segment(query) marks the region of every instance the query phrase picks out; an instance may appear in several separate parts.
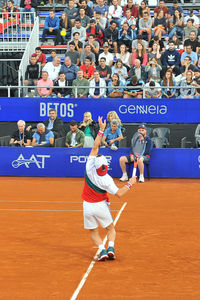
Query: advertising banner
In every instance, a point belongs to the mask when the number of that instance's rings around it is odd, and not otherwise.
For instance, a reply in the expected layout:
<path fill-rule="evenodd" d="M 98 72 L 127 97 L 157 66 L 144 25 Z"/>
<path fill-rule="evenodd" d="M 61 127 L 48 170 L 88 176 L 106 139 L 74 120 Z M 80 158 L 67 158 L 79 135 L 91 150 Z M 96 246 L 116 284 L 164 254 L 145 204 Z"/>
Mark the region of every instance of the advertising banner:
<path fill-rule="evenodd" d="M 2 159 L 0 161 L 0 176 L 17 176 L 62 177 L 83 177 L 88 156 L 91 149 L 87 148 L 78 149 L 54 148 L 39 148 L 7 147 L 0 147 L 0 155 Z M 150 163 L 150 177 L 169 178 L 200 178 L 200 149 L 158 149 L 154 148 L 152 152 Z M 99 153 L 105 155 L 109 163 L 109 174 L 113 177 L 120 177 L 122 175 L 119 164 L 119 159 L 121 156 L 129 154 L 129 148 L 122 148 L 115 151 L 109 149 L 101 148 Z"/>
<path fill-rule="evenodd" d="M 64 122 L 68 122 L 72 120 L 82 121 L 84 112 L 90 111 L 94 120 L 97 120 L 99 114 L 105 118 L 108 112 L 113 110 L 117 112 L 123 123 L 136 123 L 140 122 L 151 123 L 200 123 L 200 99 L 119 99 L 68 99 L 46 98 L 1 98 L 0 105 L 0 121 L 17 121 L 20 119 L 27 121 L 43 121 L 48 118 L 48 112 L 51 107 L 57 110 L 58 116 L 62 118 Z"/>

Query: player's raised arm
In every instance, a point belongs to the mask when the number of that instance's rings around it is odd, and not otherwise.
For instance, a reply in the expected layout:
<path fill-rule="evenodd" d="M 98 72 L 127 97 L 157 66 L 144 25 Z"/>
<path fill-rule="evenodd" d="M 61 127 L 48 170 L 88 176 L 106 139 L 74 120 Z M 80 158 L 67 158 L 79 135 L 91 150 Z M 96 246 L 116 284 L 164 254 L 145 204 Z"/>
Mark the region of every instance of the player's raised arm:
<path fill-rule="evenodd" d="M 100 146 L 104 131 L 106 127 L 106 121 L 105 119 L 103 123 L 102 118 L 104 117 L 98 117 L 99 127 L 100 129 L 95 139 L 94 144 L 89 156 L 96 156 L 98 154 L 99 146 Z"/>

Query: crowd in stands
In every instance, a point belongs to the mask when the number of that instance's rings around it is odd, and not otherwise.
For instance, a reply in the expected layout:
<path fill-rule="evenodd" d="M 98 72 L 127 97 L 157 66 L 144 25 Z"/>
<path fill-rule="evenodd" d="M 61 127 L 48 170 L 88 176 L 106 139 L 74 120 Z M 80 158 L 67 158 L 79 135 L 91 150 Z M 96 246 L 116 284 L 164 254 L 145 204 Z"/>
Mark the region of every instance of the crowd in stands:
<path fill-rule="evenodd" d="M 199 17 L 192 10 L 184 11 L 180 3 L 176 0 L 170 5 L 166 6 L 165 1 L 160 0 L 157 7 L 151 11 L 145 1 L 135 0 L 114 0 L 110 1 L 100 0 L 93 1 L 79 0 L 69 0 L 63 12 L 59 18 L 53 9 L 49 8 L 49 15 L 46 17 L 41 42 L 41 46 L 46 43 L 46 36 L 54 34 L 54 45 L 63 44 L 67 45 L 64 61 L 60 60 L 55 48 L 47 58 L 38 46 L 30 59 L 30 63 L 27 67 L 24 84 L 29 85 L 37 85 L 36 94 L 41 97 L 78 97 L 101 98 L 106 97 L 143 98 L 171 98 L 175 97 L 186 98 L 200 98 L 200 57 L 199 46 L 200 40 Z M 9 13 L 11 3 L 22 12 L 26 9 L 35 8 L 32 0 L 10 1 L 4 5 Z M 39 88 L 45 86 L 53 88 Z"/>

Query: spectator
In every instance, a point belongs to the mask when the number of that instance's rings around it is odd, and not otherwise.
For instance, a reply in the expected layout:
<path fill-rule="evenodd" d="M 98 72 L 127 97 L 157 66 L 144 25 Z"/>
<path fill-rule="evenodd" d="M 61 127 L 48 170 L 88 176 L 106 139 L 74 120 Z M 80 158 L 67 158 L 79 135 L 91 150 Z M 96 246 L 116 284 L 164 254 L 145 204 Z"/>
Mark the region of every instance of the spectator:
<path fill-rule="evenodd" d="M 133 0 L 128 0 L 127 3 L 127 5 L 124 5 L 123 8 L 123 16 L 126 16 L 126 13 L 129 8 L 131 11 L 131 16 L 133 16 L 136 20 L 137 16 L 137 9 L 135 5 L 133 5 Z"/>
<path fill-rule="evenodd" d="M 118 73 L 114 73 L 112 76 L 112 82 L 111 80 L 108 84 L 108 97 L 111 98 L 121 98 L 123 97 L 123 93 L 124 89 L 123 87 L 124 85 L 122 81 L 120 81 L 120 78 Z"/>
<path fill-rule="evenodd" d="M 110 122 L 114 119 L 116 119 L 118 122 L 118 128 L 122 130 L 120 131 L 125 131 L 125 127 L 124 129 L 121 121 L 116 111 L 109 111 L 107 114 L 107 120 L 108 122 L 106 124 L 106 128 L 110 127 L 111 126 Z"/>
<path fill-rule="evenodd" d="M 162 37 L 162 35 L 166 33 L 166 26 L 167 28 L 166 18 L 165 18 L 163 10 L 160 10 L 157 15 L 157 16 L 154 20 L 154 26 L 153 30 L 155 34 L 156 37 L 157 35 L 160 41 Z"/>
<path fill-rule="evenodd" d="M 175 45 L 173 41 L 170 41 L 169 44 L 169 49 L 164 52 L 162 57 L 163 69 L 163 74 L 167 71 L 165 70 L 171 68 L 176 75 L 176 76 L 180 74 L 180 67 L 179 69 L 180 61 L 180 55 L 178 51 L 176 50 L 175 49 Z"/>
<path fill-rule="evenodd" d="M 86 44 L 84 50 L 81 54 L 80 61 L 81 61 L 81 65 L 85 64 L 85 60 L 87 56 L 88 57 L 89 56 L 91 60 L 92 65 L 94 66 L 95 64 L 95 55 L 91 50 L 91 45 L 87 44 L 87 46 Z"/>
<path fill-rule="evenodd" d="M 200 87 L 199 89 L 200 85 L 200 69 L 196 68 L 194 71 L 194 79 L 192 83 L 192 85 L 197 87 L 195 91 L 195 96 L 193 97 L 199 99 L 200 97 Z"/>
<path fill-rule="evenodd" d="M 82 69 L 79 69 L 77 72 L 77 80 L 76 78 L 73 82 L 72 96 L 76 98 L 87 98 L 88 96 L 88 92 L 89 82 L 83 75 L 84 73 Z M 77 94 L 76 96 L 76 91 L 75 87 L 77 87 Z"/>
<path fill-rule="evenodd" d="M 145 93 L 145 98 L 161 98 L 161 91 L 160 84 L 156 82 L 152 81 L 151 81 L 147 83 L 146 83 L 144 87 Z"/>
<path fill-rule="evenodd" d="M 130 61 L 132 66 L 133 65 L 135 64 L 135 60 L 138 59 L 139 59 L 142 66 L 146 66 L 147 62 L 148 62 L 148 58 L 147 53 L 145 49 L 143 44 L 138 42 L 136 51 L 132 53 Z"/>
<path fill-rule="evenodd" d="M 90 18 L 94 17 L 93 16 L 93 11 L 87 4 L 87 0 L 80 0 L 80 5 L 82 8 L 83 6 L 85 10 L 85 14 Z M 79 7 L 78 16 L 79 14 L 80 9 Z"/>
<path fill-rule="evenodd" d="M 147 64 L 145 70 L 147 72 L 148 76 L 148 81 L 151 81 L 152 80 L 156 82 L 160 82 L 160 72 L 162 69 L 162 68 L 158 63 L 157 59 L 152 57 Z"/>
<path fill-rule="evenodd" d="M 100 60 L 99 65 L 96 69 L 99 71 L 100 77 L 101 78 L 103 78 L 107 83 L 110 79 L 111 75 L 111 67 L 106 65 L 106 58 L 104 57 L 103 56 Z"/>
<path fill-rule="evenodd" d="M 119 46 L 123 44 L 125 44 L 127 48 L 128 48 L 130 52 L 131 51 L 132 39 L 133 41 L 136 37 L 136 34 L 135 33 L 129 25 L 130 24 L 126 23 L 123 24 L 121 29 L 119 29 L 118 36 L 118 44 Z"/>
<path fill-rule="evenodd" d="M 165 51 L 165 47 L 163 42 L 162 39 L 160 41 L 158 36 L 154 36 L 151 40 L 149 44 L 148 51 L 149 52 L 153 51 L 152 50 L 152 47 L 154 43 L 157 43 L 160 47 L 159 46 L 159 51 L 163 52 Z M 147 47 L 145 46 L 144 41 L 141 42 L 144 44 L 146 50 Z"/>
<path fill-rule="evenodd" d="M 181 65 L 184 65 L 184 59 L 187 55 L 188 56 L 191 58 L 191 64 L 195 65 L 197 64 L 198 56 L 197 58 L 197 53 L 193 51 L 192 52 L 192 47 L 193 46 L 189 45 L 187 46 L 186 47 L 186 51 L 183 52 L 181 56 Z"/>
<path fill-rule="evenodd" d="M 105 17 L 103 18 L 107 19 L 108 13 L 108 7 L 109 6 L 105 5 L 105 0 L 98 0 L 98 4 L 94 7 L 93 13 L 94 11 L 94 16 L 96 17 L 97 12 L 100 12 L 102 17 Z"/>
<path fill-rule="evenodd" d="M 147 5 L 145 1 L 141 1 L 141 3 L 138 10 L 138 18 L 140 19 L 144 17 L 144 13 L 147 13 L 150 17 L 150 9 L 151 8 L 147 7 Z"/>
<path fill-rule="evenodd" d="M 195 137 L 196 147 L 199 148 L 200 148 L 200 124 L 198 124 L 195 131 Z"/>
<path fill-rule="evenodd" d="M 150 60 L 152 58 L 156 58 L 157 60 L 159 65 L 161 65 L 161 59 L 160 46 L 159 44 L 155 42 L 152 46 L 152 51 L 148 53 L 148 60 Z"/>
<path fill-rule="evenodd" d="M 101 58 L 105 58 L 106 60 L 106 65 L 111 67 L 113 63 L 113 54 L 109 52 L 109 47 L 108 43 L 104 43 L 103 46 L 103 51 L 99 56 L 99 60 L 100 62 Z"/>
<path fill-rule="evenodd" d="M 96 62 L 98 62 L 99 48 L 99 42 L 95 40 L 95 35 L 93 34 L 89 34 L 88 37 L 88 41 L 84 44 L 86 45 L 90 45 L 91 47 L 91 51 L 95 54 Z"/>
<path fill-rule="evenodd" d="M 36 47 L 35 49 L 35 53 L 32 55 L 36 55 L 36 60 L 41 66 L 42 69 L 45 65 L 46 63 L 46 55 L 43 53 L 41 48 L 40 47 Z"/>
<path fill-rule="evenodd" d="M 169 9 L 168 14 L 169 12 L 168 17 L 168 18 L 173 17 L 171 16 L 175 15 L 175 11 L 178 10 L 180 13 L 182 18 L 184 18 L 184 12 L 182 7 L 180 6 L 179 5 L 178 0 L 174 0 L 173 2 L 173 6 L 170 6 Z"/>
<path fill-rule="evenodd" d="M 180 94 L 180 98 L 194 98 L 195 93 L 195 89 L 192 87 L 191 87 L 193 84 L 193 72 L 191 71 L 187 71 L 186 74 L 186 79 L 183 79 L 181 82 Z"/>
<path fill-rule="evenodd" d="M 104 31 L 106 27 L 107 19 L 101 15 L 101 13 L 97 11 L 95 15 L 94 20 L 96 21 L 96 25 L 100 28 L 101 31 L 102 29 L 102 33 Z"/>
<path fill-rule="evenodd" d="M 61 68 L 60 57 L 56 56 L 53 61 L 54 62 L 49 62 L 44 66 L 43 71 L 46 71 L 49 75 L 49 79 L 53 81 L 56 81 L 54 80 L 58 79 L 59 73 Z"/>
<path fill-rule="evenodd" d="M 68 6 L 64 9 L 64 11 L 67 15 L 69 20 L 70 20 L 72 25 L 74 24 L 74 21 L 77 15 L 78 10 L 75 5 L 75 1 L 73 0 L 69 0 Z"/>
<path fill-rule="evenodd" d="M 182 42 L 177 35 L 173 35 L 171 40 L 174 42 L 175 48 L 179 53 L 180 54 L 182 54 L 183 50 L 183 46 Z M 169 48 L 169 45 L 166 45 L 166 50 L 170 49 Z"/>
<path fill-rule="evenodd" d="M 184 29 L 184 35 L 183 33 L 184 37 L 184 40 L 189 39 L 190 35 L 190 34 L 193 30 L 196 34 L 196 37 L 198 32 L 197 28 L 192 24 L 194 24 L 194 20 L 192 19 L 188 19 L 187 21 L 187 25 Z"/>
<path fill-rule="evenodd" d="M 52 49 L 50 53 L 51 54 L 48 58 L 47 56 L 47 64 L 49 62 L 53 62 L 53 60 L 57 55 L 57 53 L 55 49 Z"/>
<path fill-rule="evenodd" d="M 80 7 L 79 10 L 79 17 L 81 21 L 81 26 L 87 29 L 89 25 L 90 19 L 90 17 L 86 15 L 85 10 L 85 8 L 84 7 Z"/>
<path fill-rule="evenodd" d="M 177 86 L 176 85 L 175 81 L 173 79 L 173 75 L 171 70 L 167 70 L 165 74 L 162 83 L 161 81 L 161 86 L 166 88 L 162 89 L 162 98 L 166 98 L 170 99 L 171 98 L 175 98 L 176 93 L 176 89 L 171 87 L 175 86 L 173 87 Z"/>
<path fill-rule="evenodd" d="M 112 68 L 112 75 L 116 73 L 119 74 L 120 81 L 122 81 L 123 85 L 128 77 L 127 69 L 125 66 L 124 67 L 121 59 L 117 59 L 115 64 Z"/>
<path fill-rule="evenodd" d="M 165 6 L 165 2 L 164 0 L 160 0 L 159 3 L 159 4 L 154 10 L 154 20 L 157 16 L 159 11 L 162 10 L 164 13 L 164 15 L 167 19 L 168 15 L 168 7 Z"/>
<path fill-rule="evenodd" d="M 93 147 L 94 141 L 97 135 L 99 128 L 97 123 L 93 120 L 92 121 L 92 116 L 91 112 L 85 112 L 84 114 L 84 118 L 82 122 L 80 124 L 78 128 L 82 131 L 84 132 L 85 138 L 83 147 Z"/>
<path fill-rule="evenodd" d="M 113 4 L 109 6 L 108 16 L 108 20 L 110 24 L 113 19 L 118 25 L 120 29 L 121 26 L 121 20 L 122 14 L 122 10 L 121 6 L 118 5 L 118 0 L 113 0 L 112 3 Z"/>
<path fill-rule="evenodd" d="M 68 83 L 68 86 L 72 86 L 72 83 L 74 79 L 76 79 L 77 68 L 75 64 L 72 63 L 70 57 L 66 56 L 65 59 L 64 63 L 61 67 L 60 71 L 65 73 L 65 76 Z"/>
<path fill-rule="evenodd" d="M 61 38 L 59 28 L 59 19 L 56 15 L 55 17 L 55 11 L 52 9 L 50 9 L 49 12 L 49 16 L 45 18 L 44 30 L 43 31 L 41 42 L 43 44 L 45 42 L 46 36 L 47 34 L 52 35 L 52 34 L 56 36 L 54 43 L 54 45 L 62 44 L 61 43 Z"/>
<path fill-rule="evenodd" d="M 57 117 L 57 113 L 55 109 L 51 109 L 50 108 L 49 113 L 50 118 L 44 121 L 44 124 L 47 129 L 48 130 L 52 132 L 53 132 L 54 136 L 55 139 L 64 136 L 65 134 L 64 124 L 61 118 Z"/>
<path fill-rule="evenodd" d="M 152 142 L 149 136 L 147 136 L 147 130 L 146 126 L 142 124 L 138 126 L 138 133 L 142 135 L 145 142 L 145 148 L 144 152 L 140 157 L 139 155 L 138 166 L 140 175 L 139 178 L 139 182 L 144 182 L 144 163 L 148 163 L 150 159 L 150 157 L 152 146 Z M 120 157 L 120 166 L 123 173 L 122 178 L 121 176 L 120 181 L 128 181 L 128 176 L 126 172 L 126 163 L 129 163 L 134 162 L 135 156 L 134 158 L 133 147 L 133 143 L 131 143 L 131 151 L 130 155 Z"/>
<path fill-rule="evenodd" d="M 27 85 L 31 86 L 35 85 L 36 86 L 38 81 L 39 75 L 39 65 L 37 64 L 36 57 L 35 55 L 32 55 L 30 60 L 30 64 L 27 66 L 25 74 L 25 79 L 24 84 Z"/>
<path fill-rule="evenodd" d="M 68 80 L 67 82 L 65 74 L 64 72 L 59 72 L 59 78 L 55 81 L 54 85 L 55 87 L 53 91 L 55 93 L 56 97 L 61 98 L 69 98 L 71 94 L 71 89 L 66 87 L 68 86 L 68 82 Z"/>
<path fill-rule="evenodd" d="M 66 40 L 67 37 L 68 39 L 71 35 L 71 22 L 69 18 L 66 13 L 67 12 L 63 12 L 59 21 L 59 28 L 61 37 L 61 41 L 63 45 L 64 44 Z"/>
<path fill-rule="evenodd" d="M 86 36 L 87 36 L 86 40 L 88 40 L 89 36 L 93 35 L 94 36 L 94 40 L 99 42 L 99 43 L 102 47 L 103 41 L 103 33 L 101 29 L 96 25 L 96 23 L 95 19 L 91 19 L 88 27 L 86 30 Z"/>
<path fill-rule="evenodd" d="M 139 35 L 146 36 L 147 34 L 148 40 L 149 43 L 151 39 L 151 32 L 152 24 L 152 20 L 148 13 L 149 12 L 144 12 L 143 15 L 143 19 L 142 17 L 139 21 Z"/>
<path fill-rule="evenodd" d="M 175 34 L 178 35 L 182 37 L 183 33 L 183 17 L 182 17 L 180 12 L 177 9 L 174 14 L 169 20 L 169 24 L 170 32 L 168 36 L 168 38 L 173 38 L 171 37 Z"/>
<path fill-rule="evenodd" d="M 82 25 L 81 27 L 81 22 L 80 18 L 76 18 L 75 20 L 75 24 L 72 28 L 71 35 L 73 36 L 74 33 L 78 32 L 79 34 L 79 41 L 83 43 L 85 42 L 86 38 L 86 30 Z"/>
<path fill-rule="evenodd" d="M 97 69 L 94 73 L 94 78 L 90 81 L 89 86 L 90 87 L 89 92 L 89 98 L 93 98 L 97 99 L 100 98 L 104 98 L 106 95 L 106 83 L 104 79 L 100 78 L 99 70 L 98 72 Z"/>
<path fill-rule="evenodd" d="M 138 43 L 142 43 L 143 44 L 145 49 L 149 48 L 148 47 L 148 42 L 147 41 L 142 39 L 142 35 L 138 35 L 137 38 L 138 39 L 133 40 L 132 45 L 132 52 L 136 51 Z"/>
<path fill-rule="evenodd" d="M 50 147 L 54 145 L 54 136 L 53 132 L 46 129 L 44 124 L 42 123 L 38 123 L 37 126 L 37 131 L 33 134 L 32 145 L 32 146 L 37 147 Z"/>
<path fill-rule="evenodd" d="M 128 71 L 130 68 L 130 52 L 127 51 L 127 48 L 125 44 L 121 44 L 119 51 L 120 52 L 116 54 L 116 58 L 119 59 L 121 59 L 123 64 L 127 69 Z"/>
<path fill-rule="evenodd" d="M 79 69 L 83 71 L 83 77 L 89 81 L 93 79 L 94 75 L 95 68 L 94 67 L 91 63 L 91 57 L 89 56 L 88 55 L 85 59 L 85 64 L 81 65 Z"/>
<path fill-rule="evenodd" d="M 102 140 L 102 144 L 107 147 L 109 147 L 113 150 L 117 150 L 119 146 L 119 141 L 123 139 L 123 136 L 121 131 L 118 127 L 119 124 L 117 120 L 113 119 L 110 123 L 110 127 L 109 127 L 105 129 L 104 134 Z"/>
<path fill-rule="evenodd" d="M 184 49 L 186 52 L 186 46 L 191 45 L 193 51 L 197 53 L 198 54 L 199 49 L 200 45 L 199 41 L 197 39 L 196 33 L 195 31 L 191 31 L 189 35 L 189 39 L 186 39 L 184 42 Z"/>
<path fill-rule="evenodd" d="M 186 77 L 186 72 L 189 71 L 194 71 L 196 69 L 195 65 L 191 64 L 191 57 L 189 56 L 185 56 L 183 62 L 182 60 L 182 65 L 180 69 L 180 73 L 182 74 L 182 77 Z"/>
<path fill-rule="evenodd" d="M 139 80 L 143 80 L 141 81 L 146 82 L 146 75 L 145 68 L 143 65 L 142 67 L 139 59 L 136 59 L 135 61 L 135 65 L 132 66 L 129 72 L 129 77 L 133 77 L 131 76 L 136 75 L 138 79 Z"/>
<path fill-rule="evenodd" d="M 131 14 L 131 10 L 132 9 L 128 8 L 126 10 L 126 15 L 122 18 L 121 25 L 125 24 L 123 23 L 128 23 L 130 27 L 133 30 L 133 34 L 135 40 L 136 38 L 136 30 L 135 32 L 136 26 L 136 20 Z"/>
<path fill-rule="evenodd" d="M 141 79 L 139 81 L 136 75 L 134 75 L 130 78 L 132 79 L 128 79 L 125 86 L 124 94 L 124 98 L 142 98 L 143 96 L 143 91 L 142 87 L 144 83 Z"/>
<path fill-rule="evenodd" d="M 38 95 L 43 98 L 46 98 L 51 96 L 52 92 L 53 82 L 48 77 L 48 73 L 46 71 L 42 71 L 42 78 L 39 80 L 37 85 L 38 89 Z"/>
<path fill-rule="evenodd" d="M 117 22 L 113 20 L 110 22 L 110 26 L 105 29 L 104 36 L 104 42 L 107 42 L 110 48 L 111 47 L 113 49 L 115 54 L 117 53 L 118 47 L 117 49 L 118 35 L 118 29 L 116 28 L 117 26 Z"/>
<path fill-rule="evenodd" d="M 70 57 L 71 61 L 71 62 L 77 66 L 81 65 L 80 64 L 80 54 L 79 52 L 75 50 L 75 44 L 73 41 L 69 43 L 69 47 L 65 54 L 65 56 L 66 56 Z"/>
<path fill-rule="evenodd" d="M 30 12 L 31 19 L 31 23 L 34 24 L 34 14 L 36 11 L 37 5 L 37 1 L 35 0 L 21 0 L 20 5 L 20 9 L 21 7 L 20 12 L 22 13 L 21 15 L 22 17 L 21 22 L 24 23 L 24 19 L 25 16 L 25 21 L 26 21 L 25 23 L 28 23 L 27 20 L 28 20 L 27 16 L 29 15 L 25 14 L 24 15 L 24 11 L 26 13 Z"/>
<path fill-rule="evenodd" d="M 83 49 L 83 42 L 82 42 L 79 40 L 80 34 L 79 32 L 74 32 L 73 35 L 73 39 L 68 42 L 67 48 L 69 48 L 69 44 L 70 42 L 74 42 L 75 46 L 75 51 L 79 52 L 79 54 L 81 54 Z"/>
<path fill-rule="evenodd" d="M 194 21 L 193 26 L 195 26 L 198 30 L 199 28 L 199 20 L 198 16 L 194 15 L 193 9 L 191 10 L 190 10 L 189 14 L 186 15 L 186 17 L 184 17 L 184 26 L 188 25 L 187 24 L 188 19 L 193 19 Z"/>
<path fill-rule="evenodd" d="M 11 136 L 10 143 L 9 141 L 10 146 L 22 146 L 20 147 L 30 146 L 31 144 L 31 136 L 29 132 L 30 131 L 25 130 L 25 121 L 21 120 L 20 120 L 17 122 L 18 130 L 14 132 Z"/>
<path fill-rule="evenodd" d="M 67 134 L 65 143 L 66 147 L 75 148 L 83 147 L 85 138 L 84 133 L 80 130 L 78 129 L 78 125 L 77 121 L 73 120 L 70 123 L 70 130 Z"/>

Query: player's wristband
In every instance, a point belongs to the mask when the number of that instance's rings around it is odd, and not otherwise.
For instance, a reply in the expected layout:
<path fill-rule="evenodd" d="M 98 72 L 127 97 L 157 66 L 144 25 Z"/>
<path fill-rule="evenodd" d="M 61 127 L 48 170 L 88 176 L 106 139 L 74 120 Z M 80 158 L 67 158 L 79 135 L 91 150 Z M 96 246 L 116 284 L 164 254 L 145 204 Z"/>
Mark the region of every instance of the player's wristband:
<path fill-rule="evenodd" d="M 100 130 L 99 129 L 98 136 L 103 137 L 104 132 Z"/>
<path fill-rule="evenodd" d="M 132 188 L 132 184 L 129 182 L 128 182 L 124 185 L 130 190 Z"/>

